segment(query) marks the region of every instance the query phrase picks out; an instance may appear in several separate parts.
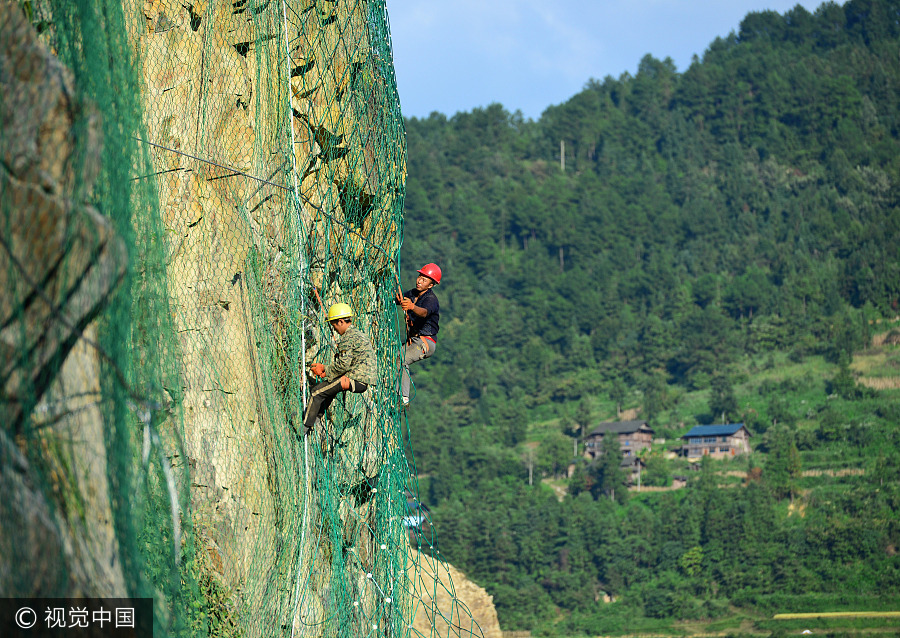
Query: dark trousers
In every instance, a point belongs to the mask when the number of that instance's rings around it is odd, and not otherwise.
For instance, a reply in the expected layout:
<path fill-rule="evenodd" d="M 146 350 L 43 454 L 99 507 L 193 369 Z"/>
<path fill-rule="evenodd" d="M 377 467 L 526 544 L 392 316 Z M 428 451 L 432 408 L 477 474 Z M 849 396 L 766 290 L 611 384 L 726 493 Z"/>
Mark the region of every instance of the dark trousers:
<path fill-rule="evenodd" d="M 330 405 L 334 398 L 340 393 L 346 391 L 342 389 L 340 378 L 333 381 L 316 383 L 312 388 L 303 423 L 308 432 L 314 427 L 315 421 Z M 368 385 L 362 382 L 350 379 L 350 392 L 363 393 L 368 389 Z"/>

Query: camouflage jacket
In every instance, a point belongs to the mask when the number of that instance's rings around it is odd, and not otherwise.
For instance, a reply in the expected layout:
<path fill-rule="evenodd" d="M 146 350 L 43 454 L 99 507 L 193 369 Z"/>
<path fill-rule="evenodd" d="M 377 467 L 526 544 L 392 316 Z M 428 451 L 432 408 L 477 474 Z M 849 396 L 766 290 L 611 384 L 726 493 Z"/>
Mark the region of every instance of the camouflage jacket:
<path fill-rule="evenodd" d="M 344 334 L 339 337 L 336 346 L 336 351 L 333 362 L 325 367 L 326 380 L 332 381 L 344 375 L 351 379 L 371 385 L 375 384 L 377 378 L 376 369 L 376 357 L 370 340 L 362 331 L 351 325 Z"/>

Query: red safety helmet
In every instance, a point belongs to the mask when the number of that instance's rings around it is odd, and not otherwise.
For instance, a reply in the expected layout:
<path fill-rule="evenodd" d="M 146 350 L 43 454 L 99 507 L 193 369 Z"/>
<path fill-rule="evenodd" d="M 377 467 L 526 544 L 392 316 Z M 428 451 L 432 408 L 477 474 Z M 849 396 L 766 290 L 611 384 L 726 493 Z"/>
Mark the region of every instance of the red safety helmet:
<path fill-rule="evenodd" d="M 439 284 L 441 279 L 441 269 L 437 264 L 433 263 L 428 263 L 419 270 L 417 272 L 430 278 L 436 283 L 434 284 Z"/>

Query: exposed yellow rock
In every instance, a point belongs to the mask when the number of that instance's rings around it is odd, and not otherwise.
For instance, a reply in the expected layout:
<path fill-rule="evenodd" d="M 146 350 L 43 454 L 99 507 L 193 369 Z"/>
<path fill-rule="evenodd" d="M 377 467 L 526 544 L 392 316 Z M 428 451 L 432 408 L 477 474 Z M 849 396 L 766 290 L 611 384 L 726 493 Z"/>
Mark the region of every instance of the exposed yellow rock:
<path fill-rule="evenodd" d="M 377 272 L 391 262 L 372 251 L 372 240 L 396 247 L 395 223 L 347 219 L 346 204 L 357 206 L 364 193 L 369 214 L 393 216 L 385 166 L 378 166 L 370 140 L 379 138 L 379 120 L 351 98 L 351 69 L 370 51 L 366 4 L 346 0 L 292 3 L 285 13 L 280 3 L 213 1 L 199 3 L 144 2 L 142 13 L 147 27 L 138 38 L 149 142 L 160 145 L 151 152 L 160 180 L 160 206 L 168 232 L 168 273 L 183 368 L 185 447 L 191 462 L 194 512 L 215 552 L 217 569 L 227 590 L 248 590 L 267 576 L 258 566 L 276 564 L 272 552 L 284 542 L 276 525 L 279 504 L 268 466 L 276 450 L 283 454 L 295 439 L 284 413 L 297 412 L 296 398 L 276 394 L 274 400 L 286 402 L 283 410 L 262 403 L 266 382 L 282 389 L 299 370 L 267 370 L 272 361 L 259 361 L 260 327 L 276 345 L 294 329 L 284 307 L 294 285 L 286 263 L 301 256 L 327 303 L 352 293 L 359 311 L 374 314 L 379 306 L 374 287 L 353 274 L 375 256 Z M 296 622 L 325 615 L 324 599 L 332 562 L 323 546 L 302 547 L 303 564 L 317 564 Z M 360 514 L 340 509 L 346 539 L 358 539 L 353 551 L 365 561 L 372 542 L 354 522 Z M 344 443 L 368 460 L 371 443 L 352 431 Z M 247 611 L 249 625 L 265 618 L 267 601 L 254 601 Z M 331 338 L 328 333 L 308 335 L 307 350 L 315 353 Z M 348 404 L 361 418 L 376 408 Z M 268 326 L 254 323 L 264 310 Z M 251 250 L 258 270 L 247 268 Z M 353 291 L 341 287 L 354 282 Z"/>
<path fill-rule="evenodd" d="M 503 638 L 491 596 L 483 589 L 466 578 L 464 574 L 451 565 L 431 556 L 410 549 L 409 575 L 415 595 L 413 599 L 413 628 L 423 636 L 436 638 L 444 636 Z"/>

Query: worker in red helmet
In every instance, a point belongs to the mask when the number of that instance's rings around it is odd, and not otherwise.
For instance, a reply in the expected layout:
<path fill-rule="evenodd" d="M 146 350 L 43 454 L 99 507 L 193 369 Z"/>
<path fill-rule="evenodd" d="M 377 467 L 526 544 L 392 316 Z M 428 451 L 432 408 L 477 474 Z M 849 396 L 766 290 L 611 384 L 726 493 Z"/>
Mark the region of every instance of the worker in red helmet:
<path fill-rule="evenodd" d="M 415 287 L 402 294 L 398 292 L 396 303 L 401 306 L 406 313 L 407 321 L 407 340 L 404 347 L 403 358 L 403 367 L 401 371 L 401 402 L 404 407 L 409 404 L 410 384 L 409 364 L 426 359 L 434 354 L 436 347 L 436 339 L 439 329 L 439 320 L 440 316 L 438 299 L 432 289 L 441 279 L 441 270 L 435 263 L 429 263 L 419 269 Z"/>

